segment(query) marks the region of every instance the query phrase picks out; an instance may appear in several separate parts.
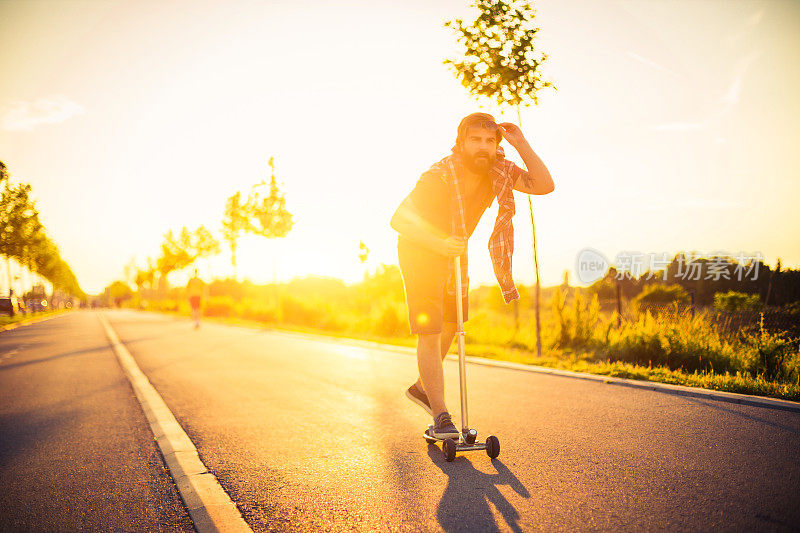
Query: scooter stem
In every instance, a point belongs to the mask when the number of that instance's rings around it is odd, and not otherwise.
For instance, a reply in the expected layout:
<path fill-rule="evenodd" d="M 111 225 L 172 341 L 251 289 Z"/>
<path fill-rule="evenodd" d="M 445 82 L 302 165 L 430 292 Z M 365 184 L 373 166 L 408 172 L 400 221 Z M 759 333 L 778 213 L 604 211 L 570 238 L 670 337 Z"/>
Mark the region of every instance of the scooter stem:
<path fill-rule="evenodd" d="M 469 429 L 468 418 L 466 375 L 465 362 L 465 334 L 463 330 L 462 288 L 461 270 L 460 263 L 460 256 L 454 257 L 455 267 L 456 301 L 457 323 L 458 359 L 459 363 L 460 392 L 461 408 L 462 434 L 466 434 Z"/>

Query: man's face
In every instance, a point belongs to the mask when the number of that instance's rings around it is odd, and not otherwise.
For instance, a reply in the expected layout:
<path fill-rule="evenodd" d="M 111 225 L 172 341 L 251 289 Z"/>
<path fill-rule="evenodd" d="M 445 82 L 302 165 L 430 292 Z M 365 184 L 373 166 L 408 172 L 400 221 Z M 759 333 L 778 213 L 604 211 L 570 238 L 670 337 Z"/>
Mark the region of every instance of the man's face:
<path fill-rule="evenodd" d="M 496 157 L 497 145 L 496 129 L 480 127 L 469 127 L 462 142 L 461 153 L 465 164 L 469 170 L 476 173 L 485 174 L 494 165 Z"/>

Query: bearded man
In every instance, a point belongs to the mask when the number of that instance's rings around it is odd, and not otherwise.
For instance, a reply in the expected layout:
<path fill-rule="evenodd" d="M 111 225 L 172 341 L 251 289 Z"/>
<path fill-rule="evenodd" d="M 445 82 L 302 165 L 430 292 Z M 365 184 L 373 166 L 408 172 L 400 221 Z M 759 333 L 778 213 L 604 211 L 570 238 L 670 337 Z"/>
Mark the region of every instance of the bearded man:
<path fill-rule="evenodd" d="M 475 113 L 463 118 L 458 127 L 456 141 L 451 153 L 422 174 L 415 187 L 395 211 L 390 224 L 398 233 L 398 257 L 405 290 L 411 334 L 417 334 L 417 354 L 419 379 L 406 390 L 406 396 L 433 417 L 433 436 L 437 438 L 458 438 L 459 434 L 445 405 L 442 363 L 452 343 L 457 327 L 454 257 L 461 256 L 463 321 L 468 320 L 468 286 L 467 243 L 484 212 L 498 198 L 498 216 L 488 245 L 494 270 L 506 304 L 519 297 L 512 277 L 511 268 L 514 240 L 511 220 L 515 212 L 513 189 L 529 194 L 543 195 L 554 191 L 554 184 L 549 172 L 516 125 L 509 123 L 497 124 L 491 114 Z M 515 148 L 529 170 L 525 171 L 505 158 L 500 142 L 504 139 Z"/>

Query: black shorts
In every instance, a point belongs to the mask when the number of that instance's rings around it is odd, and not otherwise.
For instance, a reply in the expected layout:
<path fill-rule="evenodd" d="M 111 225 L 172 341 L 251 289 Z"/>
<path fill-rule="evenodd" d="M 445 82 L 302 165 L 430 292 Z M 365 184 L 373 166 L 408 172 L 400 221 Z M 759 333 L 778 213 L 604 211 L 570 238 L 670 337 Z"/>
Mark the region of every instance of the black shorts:
<path fill-rule="evenodd" d="M 443 322 L 457 323 L 456 294 L 446 294 L 446 284 L 450 272 L 448 264 L 452 259 L 417 246 L 400 239 L 398 243 L 398 257 L 405 290 L 410 330 L 412 334 L 424 334 L 441 333 Z M 464 297 L 462 300 L 463 322 L 468 320 L 468 297 Z"/>

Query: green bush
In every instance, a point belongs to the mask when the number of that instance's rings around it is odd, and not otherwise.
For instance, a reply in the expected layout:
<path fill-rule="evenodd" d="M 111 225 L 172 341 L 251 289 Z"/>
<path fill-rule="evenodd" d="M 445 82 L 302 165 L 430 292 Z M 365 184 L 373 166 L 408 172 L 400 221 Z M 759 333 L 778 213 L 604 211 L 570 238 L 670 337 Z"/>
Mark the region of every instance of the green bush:
<path fill-rule="evenodd" d="M 374 321 L 374 330 L 381 335 L 392 337 L 400 336 L 408 333 L 407 318 L 402 312 L 401 306 L 391 302 L 386 302 L 379 308 L 377 320 Z"/>
<path fill-rule="evenodd" d="M 324 311 L 320 307 L 312 305 L 292 296 L 282 295 L 280 299 L 280 304 L 281 318 L 283 322 L 296 325 L 309 326 L 315 326 L 321 321 Z"/>
<path fill-rule="evenodd" d="M 800 384 L 800 339 L 789 339 L 782 333 L 771 333 L 764 329 L 762 316 L 758 335 L 740 335 L 749 353 L 749 371 L 752 376 L 760 376 L 769 381 Z"/>
<path fill-rule="evenodd" d="M 211 317 L 228 317 L 235 316 L 236 312 L 236 306 L 234 300 L 229 296 L 218 296 L 210 298 L 207 300 L 203 309 L 203 315 Z"/>
<path fill-rule="evenodd" d="M 248 301 L 243 301 L 240 306 L 242 318 L 267 323 L 278 323 L 280 320 L 279 309 L 273 306 L 268 306 L 261 304 L 252 303 Z"/>
<path fill-rule="evenodd" d="M 601 324 L 599 299 L 597 293 L 591 294 L 590 300 L 587 302 L 581 290 L 575 290 L 572 306 L 567 305 L 565 297 L 559 287 L 553 295 L 552 308 L 558 320 L 555 346 L 560 348 L 584 346 L 589 347 L 596 345 L 595 333 Z"/>
<path fill-rule="evenodd" d="M 714 294 L 713 304 L 713 308 L 720 311 L 733 312 L 743 310 L 756 310 L 762 308 L 762 303 L 759 294 L 749 294 L 733 291 L 719 292 Z"/>
<path fill-rule="evenodd" d="M 689 295 L 683 287 L 677 284 L 671 284 L 667 285 L 658 283 L 653 283 L 645 286 L 643 289 L 631 302 L 635 306 L 642 304 L 658 305 L 659 304 L 670 304 L 676 302 L 685 304 L 689 303 L 690 299 Z"/>

